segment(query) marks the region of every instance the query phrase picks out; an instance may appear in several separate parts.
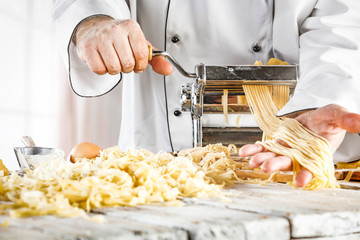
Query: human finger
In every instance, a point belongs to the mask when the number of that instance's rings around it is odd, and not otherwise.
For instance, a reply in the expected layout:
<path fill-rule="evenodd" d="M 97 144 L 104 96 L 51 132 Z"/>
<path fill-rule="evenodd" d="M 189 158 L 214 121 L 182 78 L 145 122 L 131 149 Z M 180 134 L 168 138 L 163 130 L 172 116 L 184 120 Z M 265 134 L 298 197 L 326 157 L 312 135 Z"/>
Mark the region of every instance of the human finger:
<path fill-rule="evenodd" d="M 119 74 L 121 70 L 121 66 L 120 61 L 113 45 L 111 42 L 106 42 L 104 43 L 99 45 L 99 51 L 103 60 L 108 73 L 112 75 Z"/>
<path fill-rule="evenodd" d="M 271 159 L 277 156 L 276 155 L 276 154 L 272 152 L 260 152 L 251 157 L 249 163 L 252 168 L 256 168 L 262 165 L 264 161 L 269 160 L 267 159 Z"/>
<path fill-rule="evenodd" d="M 352 113 L 348 113 L 344 114 L 343 118 L 341 121 L 341 128 L 342 128 L 349 132 L 355 133 L 359 133 L 360 131 L 360 114 Z"/>
<path fill-rule="evenodd" d="M 292 168 L 292 161 L 289 157 L 285 156 L 277 156 L 273 158 L 266 159 L 261 166 L 261 170 L 266 173 L 268 173 L 278 171 L 282 171 L 291 170 Z"/>
<path fill-rule="evenodd" d="M 303 169 L 299 171 L 295 179 L 295 180 L 294 184 L 298 187 L 303 187 L 310 182 L 313 177 L 312 173 L 308 170 L 307 169 Z"/>
<path fill-rule="evenodd" d="M 133 70 L 135 65 L 135 61 L 130 44 L 127 35 L 122 34 L 116 39 L 114 39 L 114 47 L 117 53 L 121 66 L 121 71 L 125 73 L 129 73 Z"/>
<path fill-rule="evenodd" d="M 140 29 L 135 29 L 134 31 L 130 32 L 129 36 L 129 40 L 133 55 L 135 59 L 135 65 L 134 70 L 136 73 L 140 73 L 146 69 L 148 62 L 149 55 L 148 46 L 147 42 L 144 35 Z"/>
<path fill-rule="evenodd" d="M 99 52 L 95 49 L 89 49 L 86 53 L 83 60 L 87 63 L 89 67 L 93 72 L 97 74 L 102 75 L 107 73 L 107 70 L 103 60 Z"/>
<path fill-rule="evenodd" d="M 327 123 L 325 132 L 329 132 L 329 129 L 340 128 L 349 132 L 357 133 L 360 132 L 360 114 L 351 113 L 345 108 L 341 106 L 334 104 L 330 104 L 314 111 L 309 114 L 304 114 L 305 117 L 299 116 L 300 122 L 304 122 L 305 118 L 305 126 L 310 128 L 315 127 L 309 125 L 315 118 L 319 122 L 325 122 Z M 317 128 L 318 126 L 320 124 L 317 124 Z"/>
<path fill-rule="evenodd" d="M 170 75 L 173 71 L 173 67 L 172 66 L 165 58 L 160 56 L 157 56 L 153 58 L 152 59 L 149 63 L 152 67 L 155 72 L 162 75 L 166 76 Z"/>
<path fill-rule="evenodd" d="M 252 156 L 256 154 L 264 151 L 265 149 L 262 145 L 258 144 L 247 144 L 245 145 L 239 149 L 239 156 L 241 157 L 245 157 Z"/>

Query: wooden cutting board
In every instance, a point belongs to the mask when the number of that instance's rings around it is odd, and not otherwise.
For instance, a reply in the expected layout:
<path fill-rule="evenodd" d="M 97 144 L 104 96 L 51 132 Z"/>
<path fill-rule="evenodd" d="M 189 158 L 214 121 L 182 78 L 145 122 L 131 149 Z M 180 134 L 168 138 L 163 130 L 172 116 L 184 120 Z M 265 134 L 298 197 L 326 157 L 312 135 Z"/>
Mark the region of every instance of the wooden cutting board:
<path fill-rule="evenodd" d="M 265 173 L 260 170 L 239 170 L 235 172 L 240 179 L 249 179 L 247 178 L 266 180 L 270 178 L 271 174 L 272 173 Z M 360 181 L 360 172 L 353 169 L 336 169 L 335 172 L 335 176 L 337 180 L 344 180 L 345 178 L 349 173 L 349 172 L 354 171 L 351 177 L 350 181 Z M 272 180 L 274 182 L 278 182 L 285 183 L 293 180 L 293 172 L 291 171 L 281 171 L 277 173 L 276 173 Z"/>
<path fill-rule="evenodd" d="M 236 161 L 239 162 L 243 163 L 243 165 L 249 170 L 238 170 L 236 171 L 237 175 L 240 179 L 257 179 L 266 180 L 270 178 L 271 174 L 272 173 L 265 173 L 263 172 L 259 169 L 250 169 L 250 167 L 248 164 L 248 159 L 241 158 L 237 156 L 232 155 L 231 158 Z M 352 173 L 350 180 L 353 181 L 360 181 L 360 173 L 359 169 L 350 168 L 347 168 L 343 169 L 335 169 L 335 176 L 337 180 L 343 180 L 345 179 L 347 175 Z M 291 181 L 293 178 L 293 172 L 291 171 L 280 171 L 274 175 L 272 181 L 275 182 L 285 183 Z M 348 164 L 350 165 L 348 166 L 352 165 L 354 164 Z M 354 167 L 356 167 L 355 164 Z"/>

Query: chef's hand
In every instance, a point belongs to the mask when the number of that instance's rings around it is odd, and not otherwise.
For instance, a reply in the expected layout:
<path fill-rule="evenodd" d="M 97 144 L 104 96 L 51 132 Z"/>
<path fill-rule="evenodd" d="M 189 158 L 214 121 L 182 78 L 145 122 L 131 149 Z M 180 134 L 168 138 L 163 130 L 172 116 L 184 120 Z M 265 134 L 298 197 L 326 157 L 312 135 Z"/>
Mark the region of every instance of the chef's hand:
<path fill-rule="evenodd" d="M 314 110 L 308 111 L 294 118 L 306 127 L 317 134 L 327 139 L 333 153 L 334 153 L 341 143 L 343 141 L 346 131 L 356 133 L 360 132 L 360 114 L 350 113 L 343 107 L 336 105 L 327 105 L 327 106 Z M 289 157 L 278 155 L 269 151 L 259 144 L 249 144 L 242 147 L 239 151 L 239 155 L 243 157 L 251 156 L 250 162 L 250 166 L 254 168 L 261 167 L 262 172 L 272 172 L 284 170 L 292 170 L 292 161 Z M 299 187 L 305 186 L 313 177 L 311 172 L 304 168 L 297 174 L 295 181 L 295 185 Z"/>
<path fill-rule="evenodd" d="M 131 72 L 140 73 L 144 71 L 147 66 L 149 53 L 148 46 L 149 45 L 139 25 L 134 20 L 114 20 L 113 18 L 105 16 L 97 16 L 86 20 L 77 27 L 73 40 L 77 48 L 77 53 L 82 60 L 87 63 L 91 70 L 95 73 L 100 74 L 104 74 L 108 73 L 114 75 L 122 72 L 127 73 Z M 154 71 L 163 75 L 168 75 L 172 73 L 173 67 L 162 57 L 154 57 L 150 63 Z"/>

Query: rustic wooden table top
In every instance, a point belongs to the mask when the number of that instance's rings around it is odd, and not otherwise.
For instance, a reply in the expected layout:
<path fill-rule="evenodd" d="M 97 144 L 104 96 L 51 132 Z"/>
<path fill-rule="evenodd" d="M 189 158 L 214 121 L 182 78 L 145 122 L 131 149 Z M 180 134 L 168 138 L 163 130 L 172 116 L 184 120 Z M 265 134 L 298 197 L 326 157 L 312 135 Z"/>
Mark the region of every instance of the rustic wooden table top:
<path fill-rule="evenodd" d="M 298 239 L 337 240 L 360 239 L 360 183 L 351 182 L 341 184 L 343 189 L 315 191 L 306 191 L 293 188 L 285 184 L 269 184 L 264 186 L 251 184 L 238 184 L 224 191 L 232 194 L 229 200 L 215 199 L 184 199 L 185 205 L 180 207 L 172 206 L 146 206 L 115 208 L 100 209 L 90 214 L 104 216 L 105 222 L 99 223 L 77 218 L 61 218 L 54 216 L 42 216 L 17 219 L 13 219 L 8 216 L 0 215 L 0 224 L 6 220 L 10 221 L 8 227 L 0 227 L 0 240 L 33 239 L 59 239 L 63 240 L 98 239 L 217 239 L 245 239 L 249 240 L 266 239 Z"/>

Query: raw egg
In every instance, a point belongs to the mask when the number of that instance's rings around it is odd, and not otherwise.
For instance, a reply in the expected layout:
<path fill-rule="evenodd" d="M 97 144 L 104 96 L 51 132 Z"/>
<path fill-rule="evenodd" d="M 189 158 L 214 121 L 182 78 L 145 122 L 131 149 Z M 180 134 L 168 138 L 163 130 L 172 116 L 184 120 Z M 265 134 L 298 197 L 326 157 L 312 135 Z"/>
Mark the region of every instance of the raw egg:
<path fill-rule="evenodd" d="M 78 144 L 73 147 L 70 153 L 69 158 L 72 163 L 75 163 L 76 158 L 86 158 L 90 159 L 95 158 L 100 155 L 100 151 L 104 150 L 95 144 L 88 142 L 83 142 Z"/>

